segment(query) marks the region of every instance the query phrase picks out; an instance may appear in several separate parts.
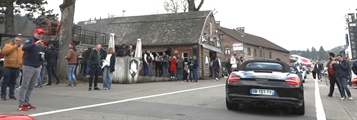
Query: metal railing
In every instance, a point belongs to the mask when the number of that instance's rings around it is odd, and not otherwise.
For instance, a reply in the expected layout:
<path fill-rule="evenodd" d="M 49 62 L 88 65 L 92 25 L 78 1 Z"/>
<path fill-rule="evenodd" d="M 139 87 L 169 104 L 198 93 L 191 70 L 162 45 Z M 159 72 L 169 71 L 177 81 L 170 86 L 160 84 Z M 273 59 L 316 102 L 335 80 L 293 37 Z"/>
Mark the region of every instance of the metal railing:
<path fill-rule="evenodd" d="M 99 43 L 103 45 L 108 45 L 109 38 L 109 34 L 102 33 L 94 31 L 86 30 L 83 29 L 79 26 L 75 25 L 73 28 L 73 41 L 79 41 L 80 43 L 89 44 L 97 44 Z"/>

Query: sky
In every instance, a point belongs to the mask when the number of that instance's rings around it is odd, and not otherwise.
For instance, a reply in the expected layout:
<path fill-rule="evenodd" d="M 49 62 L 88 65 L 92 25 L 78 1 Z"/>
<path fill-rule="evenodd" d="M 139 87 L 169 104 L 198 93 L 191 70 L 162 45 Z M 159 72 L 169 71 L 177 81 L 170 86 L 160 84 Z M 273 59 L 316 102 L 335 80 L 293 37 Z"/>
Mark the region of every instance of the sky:
<path fill-rule="evenodd" d="M 218 12 L 214 14 L 216 21 L 220 21 L 222 27 L 230 28 L 245 27 L 245 32 L 265 38 L 288 50 L 304 50 L 313 48 L 314 46 L 318 51 L 321 45 L 325 50 L 329 50 L 337 46 L 343 45 L 347 42 L 345 41 L 346 27 L 345 16 L 351 9 L 354 10 L 357 8 L 357 0 L 205 0 L 200 10 L 214 10 Z M 164 9 L 163 4 L 165 0 L 76 0 L 76 6 L 74 18 L 75 23 L 86 20 L 97 18 L 108 18 L 109 15 L 113 15 L 118 17 L 123 16 L 131 16 L 168 13 Z M 54 9 L 54 12 L 60 14 L 59 6 L 64 0 L 47 0 L 48 2 L 47 9 Z M 200 0 L 197 0 L 197 6 Z M 123 10 L 125 11 L 123 15 Z"/>

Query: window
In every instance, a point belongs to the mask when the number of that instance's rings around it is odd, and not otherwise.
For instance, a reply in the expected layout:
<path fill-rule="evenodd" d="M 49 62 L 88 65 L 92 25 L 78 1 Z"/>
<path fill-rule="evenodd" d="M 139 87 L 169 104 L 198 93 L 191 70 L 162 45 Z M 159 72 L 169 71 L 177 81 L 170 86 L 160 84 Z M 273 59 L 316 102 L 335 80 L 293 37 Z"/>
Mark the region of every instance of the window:
<path fill-rule="evenodd" d="M 189 54 L 186 52 L 181 53 L 184 55 L 182 55 L 184 59 L 184 61 L 188 61 L 189 59 Z"/>
<path fill-rule="evenodd" d="M 224 38 L 224 34 L 220 34 L 219 36 L 219 40 L 223 40 Z"/>
<path fill-rule="evenodd" d="M 257 55 L 257 52 L 255 48 L 253 51 L 254 53 L 254 57 L 258 56 Z"/>
<path fill-rule="evenodd" d="M 282 65 L 278 63 L 266 62 L 249 62 L 251 63 L 247 63 L 244 69 L 257 70 L 269 70 L 278 71 L 282 71 L 283 69 Z"/>
<path fill-rule="evenodd" d="M 262 49 L 261 51 L 260 49 L 260 53 L 259 57 L 263 57 Z"/>
<path fill-rule="evenodd" d="M 269 52 L 269 59 L 272 59 L 272 54 L 273 53 Z"/>
<path fill-rule="evenodd" d="M 247 50 L 249 56 L 250 54 L 251 56 L 251 48 L 248 47 L 248 52 Z"/>
<path fill-rule="evenodd" d="M 225 55 L 230 55 L 230 48 L 225 48 Z"/>

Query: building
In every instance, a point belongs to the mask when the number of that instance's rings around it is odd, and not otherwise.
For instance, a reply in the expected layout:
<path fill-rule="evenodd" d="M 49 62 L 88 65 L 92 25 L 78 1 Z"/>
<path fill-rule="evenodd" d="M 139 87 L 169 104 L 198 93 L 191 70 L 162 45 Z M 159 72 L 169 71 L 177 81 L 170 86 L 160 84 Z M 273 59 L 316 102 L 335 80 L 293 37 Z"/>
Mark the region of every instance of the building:
<path fill-rule="evenodd" d="M 246 60 L 257 59 L 274 59 L 278 58 L 287 63 L 291 60 L 289 60 L 290 55 L 288 50 L 262 37 L 247 33 L 243 30 L 246 28 L 242 27 L 234 29 L 231 29 L 219 26 L 218 30 L 219 38 L 221 42 L 222 46 L 222 50 L 224 54 L 222 59 L 224 59 L 227 61 L 234 54 L 240 55 L 242 57 Z M 217 22 L 217 25 L 220 25 L 220 22 Z"/>
<path fill-rule="evenodd" d="M 349 11 L 346 15 L 347 29 L 346 34 L 346 50 L 347 56 L 349 56 L 352 60 L 356 60 L 357 58 L 357 24 L 357 9 L 353 10 L 349 10 Z"/>
<path fill-rule="evenodd" d="M 136 40 L 140 38 L 142 42 L 142 49 L 160 53 L 169 50 L 171 55 L 182 55 L 186 59 L 194 55 L 199 59 L 199 77 L 204 77 L 209 76 L 209 65 L 208 61 L 222 55 L 220 43 L 218 36 L 218 27 L 212 12 L 210 11 L 197 11 L 193 12 L 148 15 L 140 16 L 120 17 L 105 19 L 105 21 L 96 20 L 95 22 L 92 21 L 88 23 L 78 23 L 82 28 L 102 31 L 106 33 L 115 33 L 116 46 L 123 44 L 136 46 Z M 93 28 L 89 27 L 93 25 Z"/>

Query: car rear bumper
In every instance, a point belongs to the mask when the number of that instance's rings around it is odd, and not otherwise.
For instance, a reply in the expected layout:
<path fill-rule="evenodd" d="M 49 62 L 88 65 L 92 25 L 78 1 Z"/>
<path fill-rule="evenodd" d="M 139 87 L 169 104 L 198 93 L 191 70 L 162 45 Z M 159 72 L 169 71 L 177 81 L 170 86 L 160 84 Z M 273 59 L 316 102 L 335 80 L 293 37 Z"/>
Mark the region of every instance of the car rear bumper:
<path fill-rule="evenodd" d="M 226 99 L 232 103 L 249 104 L 260 107 L 292 107 L 297 108 L 302 106 L 303 104 L 303 99 L 300 99 L 288 97 L 283 97 L 265 96 L 256 96 L 246 95 L 232 94 L 228 94 Z"/>

